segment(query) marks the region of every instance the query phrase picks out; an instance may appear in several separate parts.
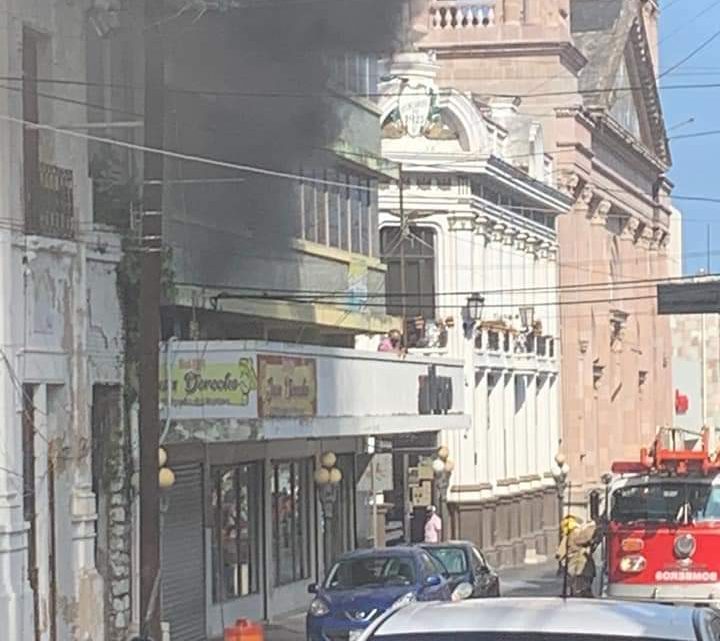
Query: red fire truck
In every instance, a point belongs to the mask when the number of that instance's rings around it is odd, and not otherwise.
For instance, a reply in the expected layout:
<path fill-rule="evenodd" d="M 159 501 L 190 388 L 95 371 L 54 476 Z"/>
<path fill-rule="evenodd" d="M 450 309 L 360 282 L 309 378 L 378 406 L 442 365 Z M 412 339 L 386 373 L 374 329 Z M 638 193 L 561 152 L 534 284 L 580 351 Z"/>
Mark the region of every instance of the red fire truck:
<path fill-rule="evenodd" d="M 608 596 L 617 598 L 720 605 L 720 452 L 710 450 L 708 430 L 695 435 L 695 444 L 688 449 L 685 430 L 664 429 L 659 432 L 651 450 L 643 449 L 638 461 L 615 462 L 612 467 L 613 477 L 608 486 L 606 544 L 606 575 Z"/>

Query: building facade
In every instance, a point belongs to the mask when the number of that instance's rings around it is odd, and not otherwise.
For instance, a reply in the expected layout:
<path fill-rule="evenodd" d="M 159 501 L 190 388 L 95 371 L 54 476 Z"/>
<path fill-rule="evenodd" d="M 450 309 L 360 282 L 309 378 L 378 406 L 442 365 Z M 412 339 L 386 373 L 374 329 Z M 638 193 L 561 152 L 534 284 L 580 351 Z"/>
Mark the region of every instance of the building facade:
<path fill-rule="evenodd" d="M 177 341 L 167 345 L 166 427 L 164 442 L 177 481 L 163 498 L 163 613 L 173 639 L 215 638 L 223 633 L 224 624 L 242 617 L 273 620 L 306 607 L 308 585 L 322 580 L 330 563 L 343 551 L 384 543 L 384 505 L 375 498 L 392 485 L 391 449 L 379 442 L 403 435 L 410 439 L 426 436 L 426 455 L 434 454 L 440 431 L 468 430 L 470 420 L 463 410 L 463 362 L 456 359 L 431 359 L 418 355 L 399 360 L 396 354 L 264 341 L 211 341 Z M 432 414 L 417 405 L 431 364 L 435 375 L 456 392 L 443 414 Z"/>
<path fill-rule="evenodd" d="M 0 61 L 3 76 L 20 78 L 1 95 L 2 131 L 0 254 L 0 504 L 0 615 L 5 638 L 23 640 L 116 639 L 116 625 L 124 632 L 130 612 L 129 543 L 122 407 L 124 331 L 118 274 L 122 259 L 121 236 L 103 221 L 90 173 L 90 149 L 85 139 L 47 128 L 70 127 L 82 134 L 89 120 L 84 86 L 67 86 L 55 93 L 52 78 L 83 77 L 86 63 L 86 29 L 93 14 L 75 3 L 53 6 L 40 2 L 3 2 L 0 6 L 0 38 L 5 45 Z"/>
<path fill-rule="evenodd" d="M 388 182 L 380 197 L 380 237 L 382 257 L 387 267 L 388 311 L 406 319 L 406 340 L 411 353 L 458 358 L 465 364 L 465 402 L 472 419 L 471 430 L 442 435 L 455 463 L 448 496 L 449 537 L 474 540 L 498 565 L 514 565 L 542 557 L 552 550 L 557 536 L 557 497 L 551 470 L 560 440 L 560 330 L 558 314 L 557 223 L 572 201 L 553 186 L 553 159 L 544 153 L 541 123 L 520 114 L 506 101 L 483 103 L 470 94 L 435 84 L 440 65 L 433 54 L 406 53 L 394 56 L 383 102 L 383 155 L 402 167 L 402 204 L 399 184 Z M 530 154 L 530 167 L 513 160 L 520 153 Z M 481 300 L 482 315 L 473 310 Z"/>
<path fill-rule="evenodd" d="M 422 21 L 427 33 L 419 47 L 435 51 L 441 66 L 440 81 L 477 96 L 514 95 L 520 112 L 534 115 L 543 125 L 545 152 L 553 156 L 557 183 L 574 202 L 571 214 L 560 218 L 558 227 L 560 278 L 560 324 L 562 328 L 563 444 L 578 502 L 614 459 L 635 455 L 639 447 L 651 441 L 658 426 L 671 422 L 671 348 L 669 320 L 657 316 L 652 280 L 667 277 L 670 209 L 670 185 L 665 178 L 670 158 L 656 83 L 658 6 L 651 0 L 610 3 L 557 0 L 510 1 L 506 2 L 432 0 Z"/>

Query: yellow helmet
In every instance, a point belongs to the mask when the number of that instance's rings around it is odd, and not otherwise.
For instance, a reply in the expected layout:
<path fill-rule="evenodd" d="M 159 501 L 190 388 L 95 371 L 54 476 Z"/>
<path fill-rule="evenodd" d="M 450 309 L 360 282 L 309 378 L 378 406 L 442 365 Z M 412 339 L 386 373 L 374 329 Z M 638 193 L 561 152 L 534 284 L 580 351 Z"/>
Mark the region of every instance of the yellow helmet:
<path fill-rule="evenodd" d="M 578 520 L 572 515 L 567 515 L 561 522 L 561 531 L 563 535 L 567 535 L 574 530 L 579 526 Z"/>

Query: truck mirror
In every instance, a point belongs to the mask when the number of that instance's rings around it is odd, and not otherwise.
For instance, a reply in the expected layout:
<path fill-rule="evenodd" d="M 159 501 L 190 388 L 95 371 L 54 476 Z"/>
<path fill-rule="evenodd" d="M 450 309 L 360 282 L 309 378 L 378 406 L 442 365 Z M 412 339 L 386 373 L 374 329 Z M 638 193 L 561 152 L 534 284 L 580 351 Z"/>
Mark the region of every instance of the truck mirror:
<path fill-rule="evenodd" d="M 598 522 L 600 518 L 600 495 L 597 490 L 593 490 L 590 494 L 589 499 L 589 505 L 590 517 L 592 521 Z"/>

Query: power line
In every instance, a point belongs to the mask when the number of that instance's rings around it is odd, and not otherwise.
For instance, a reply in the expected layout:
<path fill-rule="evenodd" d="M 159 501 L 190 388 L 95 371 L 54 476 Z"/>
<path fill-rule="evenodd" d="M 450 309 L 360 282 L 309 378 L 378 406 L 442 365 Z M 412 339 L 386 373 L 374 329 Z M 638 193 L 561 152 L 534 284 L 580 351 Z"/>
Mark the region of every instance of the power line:
<path fill-rule="evenodd" d="M 0 119 L 14 124 L 76 138 L 122 147 L 130 150 L 156 154 L 182 161 L 195 162 L 212 166 L 273 177 L 347 188 L 347 184 L 339 182 L 305 176 L 288 172 L 269 169 L 251 165 L 233 163 L 200 156 L 171 151 L 94 135 L 30 121 L 5 114 L 0 114 Z M 372 188 L 354 184 L 353 188 L 362 191 L 373 191 Z"/>
<path fill-rule="evenodd" d="M 659 74 L 658 79 L 660 79 L 668 75 L 698 54 L 717 38 L 720 37 L 720 30 L 718 30 L 694 49 L 687 55 L 679 61 Z M 664 86 L 663 89 L 666 90 L 670 87 Z"/>

